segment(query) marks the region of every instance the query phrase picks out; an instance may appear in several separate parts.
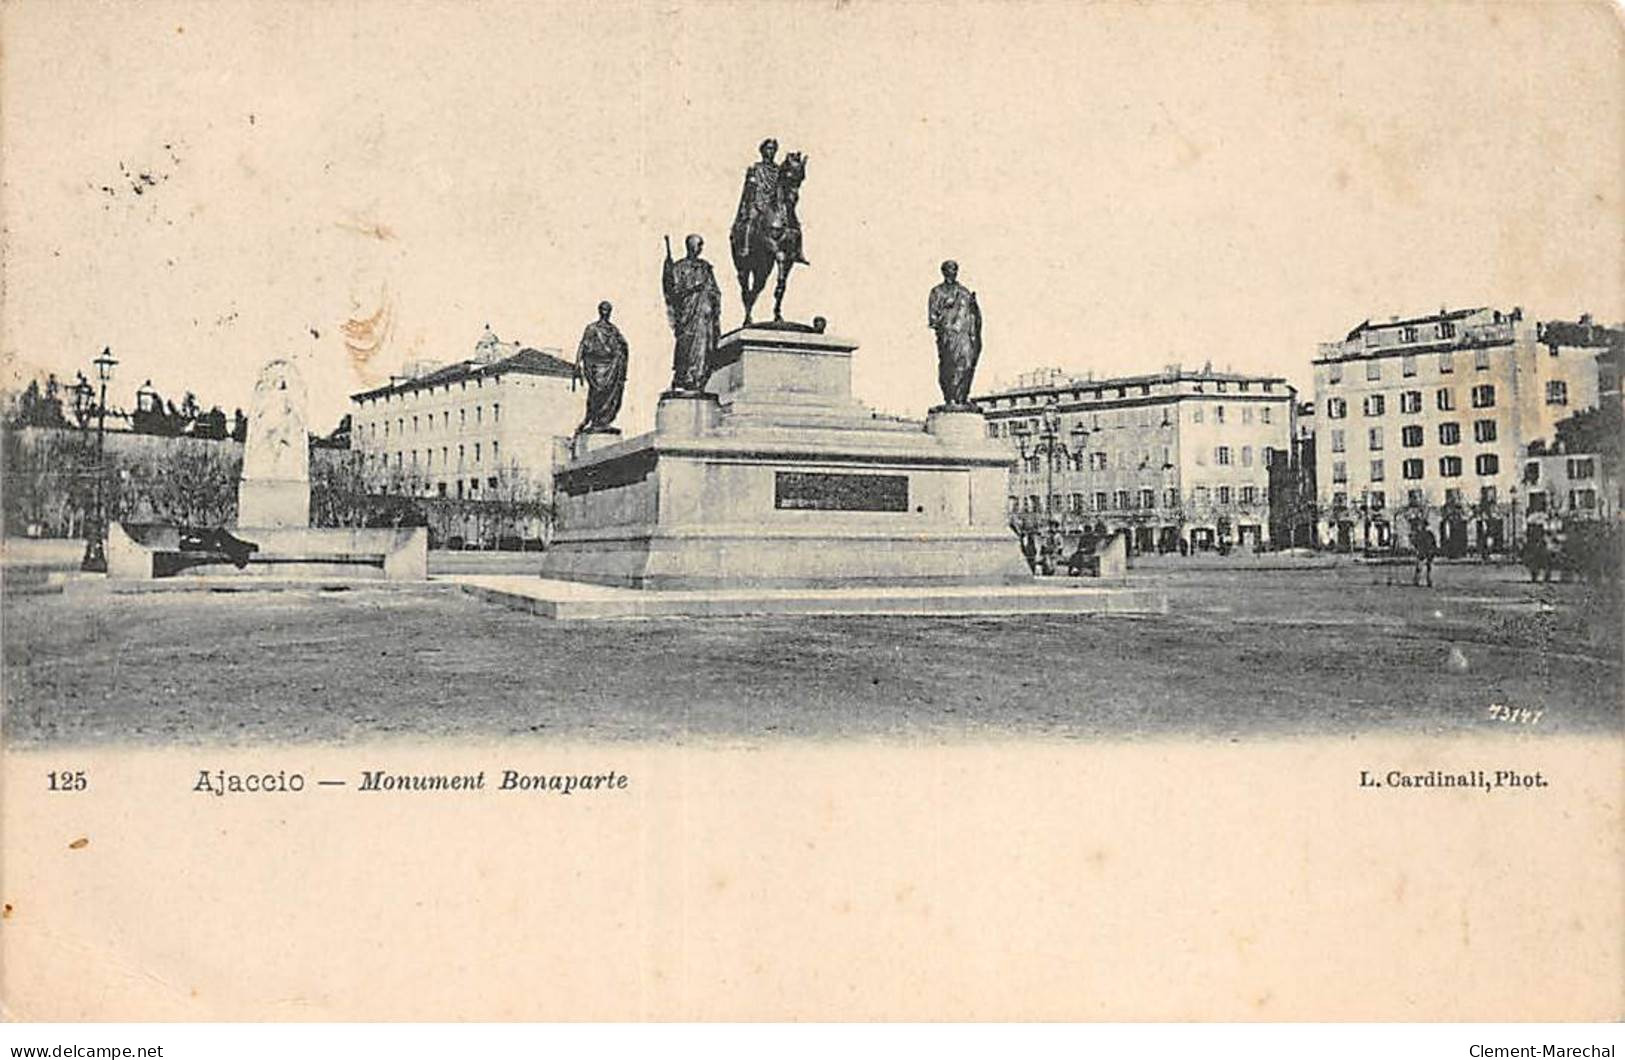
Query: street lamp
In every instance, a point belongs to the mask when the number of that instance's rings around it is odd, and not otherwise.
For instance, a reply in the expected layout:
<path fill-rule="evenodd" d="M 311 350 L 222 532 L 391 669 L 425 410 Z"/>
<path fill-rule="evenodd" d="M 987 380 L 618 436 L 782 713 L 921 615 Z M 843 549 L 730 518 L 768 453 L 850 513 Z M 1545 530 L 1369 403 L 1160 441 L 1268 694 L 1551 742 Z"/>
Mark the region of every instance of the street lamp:
<path fill-rule="evenodd" d="M 1516 485 L 1512 485 L 1509 489 L 1511 511 L 1510 542 L 1509 553 L 1516 557 L 1518 550 L 1518 490 Z"/>
<path fill-rule="evenodd" d="M 92 516 L 86 525 L 86 547 L 81 566 L 81 571 L 105 573 L 107 569 L 105 547 L 106 531 L 104 505 L 105 449 L 105 427 L 107 388 L 117 361 L 112 357 L 109 346 L 105 348 L 93 361 L 100 384 L 100 397 L 97 406 L 97 441 L 95 502 Z M 79 398 L 76 384 L 76 403 Z"/>
<path fill-rule="evenodd" d="M 76 381 L 71 390 L 75 420 L 82 431 L 87 429 L 90 415 L 93 405 L 95 391 L 82 372 L 78 372 Z"/>
<path fill-rule="evenodd" d="M 1039 438 L 1030 448 L 1025 436 L 1018 436 L 1018 445 L 1024 461 L 1031 456 L 1044 456 L 1046 469 L 1046 483 L 1043 509 L 1046 514 L 1045 555 L 1054 557 L 1059 551 L 1058 538 L 1059 522 L 1055 504 L 1054 477 L 1056 461 L 1061 456 L 1081 455 L 1086 445 L 1088 431 L 1081 423 L 1075 424 L 1071 432 L 1072 446 L 1065 445 L 1061 438 L 1061 416 L 1058 399 L 1052 397 L 1042 411 Z"/>

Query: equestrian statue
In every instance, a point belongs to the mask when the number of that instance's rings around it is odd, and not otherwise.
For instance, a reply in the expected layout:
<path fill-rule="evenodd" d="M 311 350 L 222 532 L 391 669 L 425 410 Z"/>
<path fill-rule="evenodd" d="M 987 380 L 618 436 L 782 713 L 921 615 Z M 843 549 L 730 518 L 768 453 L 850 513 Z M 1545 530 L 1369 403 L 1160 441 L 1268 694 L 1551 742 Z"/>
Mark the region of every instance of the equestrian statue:
<path fill-rule="evenodd" d="M 774 290 L 774 322 L 783 322 L 782 303 L 788 276 L 796 264 L 809 264 L 802 254 L 802 233 L 796 213 L 799 190 L 805 176 L 807 158 L 799 152 L 789 153 L 781 164 L 775 162 L 778 143 L 770 137 L 759 146 L 761 159 L 747 170 L 738 210 L 729 236 L 744 307 L 744 324 L 751 324 L 754 304 L 777 266 L 777 278 Z"/>

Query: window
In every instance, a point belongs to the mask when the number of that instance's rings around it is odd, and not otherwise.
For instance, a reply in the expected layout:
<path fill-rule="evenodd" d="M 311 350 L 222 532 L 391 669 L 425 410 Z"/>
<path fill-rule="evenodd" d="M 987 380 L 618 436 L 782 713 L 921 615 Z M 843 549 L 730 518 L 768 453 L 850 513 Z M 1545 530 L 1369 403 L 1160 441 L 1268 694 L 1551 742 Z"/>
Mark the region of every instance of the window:
<path fill-rule="evenodd" d="M 1179 505 L 1179 491 L 1173 488 L 1165 489 L 1165 495 L 1164 502 L 1166 507 L 1171 508 L 1177 508 Z"/>
<path fill-rule="evenodd" d="M 1220 446 L 1215 448 L 1215 463 L 1221 466 L 1228 466 L 1231 462 L 1231 449 L 1227 446 Z"/>
<path fill-rule="evenodd" d="M 1232 498 L 1232 489 L 1228 486 L 1219 486 L 1217 489 L 1217 500 L 1220 505 L 1227 506 L 1231 504 Z"/>
<path fill-rule="evenodd" d="M 1474 437 L 1476 442 L 1481 443 L 1494 442 L 1497 438 L 1497 426 L 1495 420 L 1481 420 L 1474 420 Z"/>
<path fill-rule="evenodd" d="M 1436 404 L 1439 411 L 1451 411 L 1455 409 L 1454 396 L 1454 391 L 1450 388 L 1441 388 L 1436 391 Z"/>
<path fill-rule="evenodd" d="M 441 480 L 436 487 L 438 496 L 444 498 L 447 494 L 447 483 Z"/>
<path fill-rule="evenodd" d="M 1547 500 L 1547 494 L 1543 491 L 1536 491 L 1528 493 L 1528 511 L 1532 514 L 1546 512 L 1548 507 Z"/>
<path fill-rule="evenodd" d="M 1487 408 L 1494 407 L 1496 398 L 1494 385 L 1489 384 L 1482 384 L 1472 388 L 1471 396 L 1473 408 Z"/>
<path fill-rule="evenodd" d="M 1385 412 L 1385 397 L 1381 395 L 1370 395 L 1364 399 L 1363 405 L 1364 413 L 1367 417 L 1375 417 L 1382 416 Z"/>
<path fill-rule="evenodd" d="M 1130 494 L 1128 490 L 1116 490 L 1113 498 L 1114 502 L 1115 508 L 1119 510 L 1127 510 L 1130 506 Z"/>
<path fill-rule="evenodd" d="M 1347 414 L 1347 405 L 1345 400 L 1341 398 L 1330 398 L 1327 402 L 1327 414 L 1329 419 L 1338 419 L 1345 418 Z"/>
<path fill-rule="evenodd" d="M 474 445 L 474 463 L 479 464 L 481 460 L 481 455 L 482 447 L 481 443 L 477 442 Z"/>
<path fill-rule="evenodd" d="M 496 423 L 500 421 L 500 404 L 493 402 L 492 406 L 493 414 L 493 423 Z"/>
<path fill-rule="evenodd" d="M 1407 459 L 1403 461 L 1402 470 L 1403 477 L 1408 480 L 1418 480 L 1423 477 L 1424 469 L 1424 461 L 1420 459 Z"/>
<path fill-rule="evenodd" d="M 1251 424 L 1254 419 L 1254 414 L 1252 406 L 1244 406 L 1242 413 L 1242 422 L 1245 424 Z"/>
<path fill-rule="evenodd" d="M 1415 390 L 1401 392 L 1400 399 L 1400 412 L 1407 414 L 1416 414 L 1422 412 L 1422 392 Z"/>
<path fill-rule="evenodd" d="M 1210 499 L 1210 491 L 1208 487 L 1204 486 L 1198 486 L 1193 489 L 1193 502 L 1198 505 L 1204 506 L 1208 504 Z"/>
<path fill-rule="evenodd" d="M 479 424 L 483 422 L 483 406 L 475 406 L 476 418 L 476 424 Z"/>
<path fill-rule="evenodd" d="M 1253 464 L 1253 450 L 1251 446 L 1243 446 L 1241 450 L 1241 466 L 1250 468 Z"/>
<path fill-rule="evenodd" d="M 1337 510 L 1342 510 L 1347 508 L 1348 495 L 1346 491 L 1335 491 L 1332 496 L 1332 507 Z"/>
<path fill-rule="evenodd" d="M 1380 490 L 1372 490 L 1368 495 L 1370 508 L 1375 511 L 1379 511 L 1385 508 L 1386 500 L 1384 491 Z"/>
<path fill-rule="evenodd" d="M 389 436 L 389 428 L 390 426 L 387 420 L 384 423 L 384 438 L 387 440 Z"/>
<path fill-rule="evenodd" d="M 1456 326 L 1453 322 L 1445 321 L 1439 323 L 1436 327 L 1436 332 L 1439 338 L 1447 339 L 1455 337 L 1456 333 Z"/>
<path fill-rule="evenodd" d="M 496 476 L 490 476 L 487 480 L 487 487 L 490 489 L 495 490 L 498 484 L 498 480 Z"/>
<path fill-rule="evenodd" d="M 463 466 L 465 458 L 465 446 L 459 443 L 458 450 L 458 464 L 459 470 Z"/>
<path fill-rule="evenodd" d="M 1449 506 L 1460 506 L 1462 499 L 1462 491 L 1458 488 L 1447 488 L 1445 491 L 1445 503 Z"/>
<path fill-rule="evenodd" d="M 1481 347 L 1474 352 L 1475 370 L 1488 370 L 1490 367 L 1490 352 L 1488 348 Z"/>
<path fill-rule="evenodd" d="M 1412 377 L 1417 374 L 1416 359 L 1414 354 L 1407 353 L 1402 356 L 1402 376 L 1407 377 Z"/>
<path fill-rule="evenodd" d="M 1443 351 L 1438 356 L 1438 369 L 1441 374 L 1448 374 L 1453 372 L 1453 354 L 1449 351 Z"/>
<path fill-rule="evenodd" d="M 1155 508 L 1155 493 L 1154 489 L 1146 488 L 1140 490 L 1140 507 L 1147 509 Z"/>
<path fill-rule="evenodd" d="M 1448 422 L 1439 424 L 1439 444 L 1446 446 L 1452 446 L 1460 443 L 1460 427 L 1458 423 L 1452 422 Z"/>
<path fill-rule="evenodd" d="M 1576 457 L 1567 459 L 1566 464 L 1567 477 L 1572 480 L 1590 479 L 1594 477 L 1594 463 L 1592 457 Z"/>
<path fill-rule="evenodd" d="M 1047 497 L 1047 504 L 1046 511 L 1054 512 L 1059 510 L 1061 505 L 1061 494 L 1049 494 Z"/>
<path fill-rule="evenodd" d="M 419 415 L 414 414 L 412 418 L 412 423 L 413 433 L 416 434 L 419 429 Z"/>
<path fill-rule="evenodd" d="M 1546 404 L 1556 406 L 1565 406 L 1568 402 L 1568 394 L 1566 381 L 1560 380 L 1551 380 L 1546 383 Z"/>
<path fill-rule="evenodd" d="M 1108 466 L 1108 458 L 1107 453 L 1102 451 L 1089 453 L 1090 465 L 1090 470 L 1106 470 Z"/>
<path fill-rule="evenodd" d="M 1540 478 L 1540 465 L 1538 461 L 1530 461 L 1525 466 L 1523 480 L 1526 484 L 1534 484 L 1538 482 Z"/>
<path fill-rule="evenodd" d="M 1272 408 L 1265 406 L 1260 409 L 1261 422 L 1269 425 L 1272 421 Z"/>
<path fill-rule="evenodd" d="M 459 409 L 459 421 L 460 429 L 466 428 L 466 409 Z"/>
<path fill-rule="evenodd" d="M 1370 480 L 1374 482 L 1379 482 L 1384 480 L 1385 474 L 1384 461 L 1381 459 L 1373 459 L 1370 463 Z"/>
<path fill-rule="evenodd" d="M 1367 381 L 1376 381 L 1381 379 L 1381 363 L 1374 359 L 1367 362 L 1365 372 L 1365 377 Z"/>
<path fill-rule="evenodd" d="M 1379 450 L 1383 449 L 1383 435 L 1381 427 L 1373 427 L 1368 430 L 1368 448 L 1372 450 Z"/>
<path fill-rule="evenodd" d="M 1406 326 L 1401 329 L 1401 343 L 1415 343 L 1418 339 L 1418 331 L 1416 327 L 1412 326 Z"/>
<path fill-rule="evenodd" d="M 499 442 L 494 440 L 491 442 L 491 454 L 493 463 L 499 463 Z"/>
<path fill-rule="evenodd" d="M 1240 504 L 1247 506 L 1255 505 L 1257 502 L 1257 488 L 1254 486 L 1245 486 L 1240 488 Z"/>
<path fill-rule="evenodd" d="M 1497 496 L 1496 487 L 1492 485 L 1480 487 L 1480 503 L 1487 508 L 1495 504 Z"/>
<path fill-rule="evenodd" d="M 1459 477 L 1462 472 L 1462 461 L 1460 457 L 1454 456 L 1440 457 L 1439 465 L 1440 473 L 1442 477 Z"/>
<path fill-rule="evenodd" d="M 1074 513 L 1082 513 L 1085 509 L 1085 496 L 1081 493 L 1073 493 L 1069 495 L 1069 510 Z"/>
<path fill-rule="evenodd" d="M 1596 508 L 1596 499 L 1595 490 L 1588 488 L 1570 490 L 1569 499 L 1569 506 L 1571 510 L 1590 510 Z"/>
<path fill-rule="evenodd" d="M 1420 447 L 1423 443 L 1424 432 L 1420 425 L 1410 425 L 1402 428 L 1402 445 L 1406 447 Z"/>
<path fill-rule="evenodd" d="M 1225 408 L 1223 405 L 1219 405 L 1214 408 L 1215 418 L 1215 423 L 1222 424 L 1225 422 Z"/>
<path fill-rule="evenodd" d="M 1499 459 L 1497 454 L 1487 453 L 1477 455 L 1475 459 L 1475 470 L 1478 475 L 1493 475 L 1499 472 Z"/>
<path fill-rule="evenodd" d="M 1011 494 L 1008 498 L 1008 510 L 1013 513 L 1020 511 L 1020 497 Z"/>
<path fill-rule="evenodd" d="M 1407 505 L 1414 508 L 1419 508 L 1424 506 L 1424 494 L 1421 489 L 1407 489 Z"/>
<path fill-rule="evenodd" d="M 1334 461 L 1332 468 L 1332 480 L 1336 483 L 1343 483 L 1347 481 L 1347 470 L 1345 461 Z"/>
<path fill-rule="evenodd" d="M 1105 511 L 1108 507 L 1108 494 L 1103 491 L 1094 493 L 1094 503 L 1096 511 Z"/>
<path fill-rule="evenodd" d="M 1192 423 L 1203 423 L 1203 408 L 1199 405 L 1193 405 L 1191 419 Z"/>

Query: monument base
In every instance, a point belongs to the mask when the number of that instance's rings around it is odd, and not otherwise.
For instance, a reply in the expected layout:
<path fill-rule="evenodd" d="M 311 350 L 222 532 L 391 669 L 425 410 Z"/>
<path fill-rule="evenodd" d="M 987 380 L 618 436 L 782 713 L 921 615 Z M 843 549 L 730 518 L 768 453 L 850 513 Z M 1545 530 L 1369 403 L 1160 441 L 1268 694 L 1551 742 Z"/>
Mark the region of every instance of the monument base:
<path fill-rule="evenodd" d="M 541 564 L 543 577 L 612 586 L 659 589 L 1028 584 L 1033 577 L 1005 520 L 1009 449 L 989 438 L 979 412 L 936 415 L 926 424 L 876 414 L 852 399 L 849 385 L 852 342 L 819 333 L 750 327 L 723 336 L 708 394 L 669 393 L 661 398 L 653 432 L 581 455 L 554 476 L 559 525 Z"/>
<path fill-rule="evenodd" d="M 427 578 L 427 528 L 235 528 L 230 535 L 254 547 L 254 551 L 234 557 L 222 551 L 183 548 L 180 527 L 116 523 L 109 527 L 107 547 L 109 577 L 118 580 L 149 580 L 183 576 L 201 576 L 237 579 L 270 578 L 308 578 L 360 580 L 421 581 Z"/>

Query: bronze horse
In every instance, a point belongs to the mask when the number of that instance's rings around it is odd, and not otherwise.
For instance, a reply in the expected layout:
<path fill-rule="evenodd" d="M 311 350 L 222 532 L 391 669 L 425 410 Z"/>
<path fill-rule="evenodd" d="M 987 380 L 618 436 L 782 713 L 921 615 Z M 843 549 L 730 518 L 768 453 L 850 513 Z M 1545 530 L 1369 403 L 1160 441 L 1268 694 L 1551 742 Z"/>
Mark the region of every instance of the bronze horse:
<path fill-rule="evenodd" d="M 744 324 L 751 324 L 753 306 L 777 266 L 777 278 L 774 290 L 774 321 L 782 321 L 782 301 L 788 277 L 795 264 L 808 264 L 802 253 L 802 235 L 796 211 L 800 187 L 805 177 L 806 157 L 798 152 L 791 152 L 779 167 L 779 178 L 773 202 L 766 214 L 736 219 L 730 234 L 730 242 L 745 311 Z"/>

